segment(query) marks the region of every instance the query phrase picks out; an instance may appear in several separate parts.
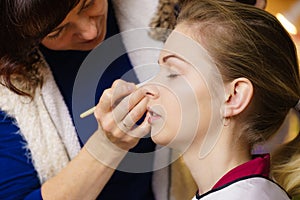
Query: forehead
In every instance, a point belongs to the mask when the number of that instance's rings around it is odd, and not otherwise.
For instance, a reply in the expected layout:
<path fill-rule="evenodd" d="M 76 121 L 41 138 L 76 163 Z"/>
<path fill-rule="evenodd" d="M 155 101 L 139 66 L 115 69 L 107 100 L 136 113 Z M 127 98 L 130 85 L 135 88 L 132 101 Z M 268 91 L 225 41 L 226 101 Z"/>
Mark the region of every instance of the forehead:
<path fill-rule="evenodd" d="M 205 77 L 206 77 L 213 71 L 218 72 L 218 70 L 213 61 L 206 50 L 196 41 L 191 37 L 191 33 L 190 29 L 189 29 L 183 25 L 181 26 L 177 26 L 173 32 L 172 30 L 172 32 L 168 38 L 164 46 L 163 51 L 170 55 L 171 54 L 173 54 L 190 64 L 200 73 Z M 164 56 L 164 54 L 161 55 Z"/>
<path fill-rule="evenodd" d="M 167 54 L 173 54 L 190 64 L 196 70 L 199 75 L 203 77 L 210 91 L 215 91 L 219 94 L 223 94 L 224 88 L 222 76 L 219 70 L 211 57 L 204 47 L 198 42 L 191 37 L 192 31 L 184 25 L 182 26 L 177 26 L 173 32 L 169 36 L 164 46 L 163 51 L 168 52 Z"/>

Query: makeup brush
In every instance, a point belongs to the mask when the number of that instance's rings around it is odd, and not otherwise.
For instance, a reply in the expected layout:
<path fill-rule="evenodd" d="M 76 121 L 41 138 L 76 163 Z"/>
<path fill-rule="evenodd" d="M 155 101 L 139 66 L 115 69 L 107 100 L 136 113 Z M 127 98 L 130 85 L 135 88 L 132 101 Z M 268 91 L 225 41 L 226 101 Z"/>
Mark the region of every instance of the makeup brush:
<path fill-rule="evenodd" d="M 84 118 L 94 113 L 96 106 L 93 107 L 84 112 L 80 114 L 80 118 Z M 136 85 L 137 89 L 138 88 L 142 86 L 148 82 L 150 79 L 151 81 L 151 78 L 147 80 Z"/>

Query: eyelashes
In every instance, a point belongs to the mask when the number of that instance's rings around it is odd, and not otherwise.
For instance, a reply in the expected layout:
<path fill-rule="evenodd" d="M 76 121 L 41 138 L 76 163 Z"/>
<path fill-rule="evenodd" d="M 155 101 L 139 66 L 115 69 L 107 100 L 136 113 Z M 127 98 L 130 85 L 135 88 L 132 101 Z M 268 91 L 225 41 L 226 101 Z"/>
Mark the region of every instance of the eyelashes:
<path fill-rule="evenodd" d="M 56 39 L 61 36 L 62 32 L 65 31 L 66 27 L 67 29 L 68 24 L 65 25 L 55 31 L 51 33 L 47 36 L 48 39 L 52 39 L 52 40 Z"/>
<path fill-rule="evenodd" d="M 180 75 L 178 74 L 172 73 L 167 76 L 167 77 L 171 79 L 174 78 L 178 77 Z"/>
<path fill-rule="evenodd" d="M 165 74 L 166 72 L 166 77 L 169 79 L 174 79 L 181 75 L 180 72 L 171 65 L 169 65 L 169 66 L 164 69 L 166 69 Z"/>
<path fill-rule="evenodd" d="M 61 31 L 59 31 L 59 32 L 53 35 L 47 36 L 47 38 L 52 39 L 53 39 L 53 40 L 58 38 L 60 35 Z"/>

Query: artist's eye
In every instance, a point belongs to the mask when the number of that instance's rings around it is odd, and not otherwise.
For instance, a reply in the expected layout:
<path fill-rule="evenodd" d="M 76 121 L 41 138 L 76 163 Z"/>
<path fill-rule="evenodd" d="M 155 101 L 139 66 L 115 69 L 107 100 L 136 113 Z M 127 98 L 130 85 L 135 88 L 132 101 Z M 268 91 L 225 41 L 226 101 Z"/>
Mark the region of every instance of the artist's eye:
<path fill-rule="evenodd" d="M 55 39 L 59 37 L 60 36 L 60 32 L 58 32 L 52 35 L 48 35 L 47 38 L 51 39 Z"/>
<path fill-rule="evenodd" d="M 96 0 L 93 0 L 89 1 L 87 4 L 86 2 L 82 9 L 87 9 L 92 6 L 94 5 L 95 1 Z"/>
<path fill-rule="evenodd" d="M 61 28 L 47 35 L 47 38 L 51 39 L 55 39 L 59 37 L 63 31 L 64 29 L 64 27 Z"/>

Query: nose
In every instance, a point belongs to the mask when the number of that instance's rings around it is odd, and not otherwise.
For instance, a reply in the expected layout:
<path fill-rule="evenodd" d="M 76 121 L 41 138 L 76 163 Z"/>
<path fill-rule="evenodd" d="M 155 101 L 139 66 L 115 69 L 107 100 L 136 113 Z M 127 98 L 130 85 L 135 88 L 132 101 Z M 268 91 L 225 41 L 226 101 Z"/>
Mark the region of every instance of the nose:
<path fill-rule="evenodd" d="M 151 99 L 156 99 L 160 96 L 159 94 L 159 90 L 157 86 L 153 84 L 146 84 L 143 88 L 143 90 L 145 90 L 147 97 Z"/>
<path fill-rule="evenodd" d="M 76 35 L 82 40 L 86 40 L 86 41 L 95 39 L 97 37 L 98 33 L 98 32 L 95 20 L 93 18 L 89 17 L 85 17 L 85 19 L 83 19 L 78 22 L 78 27 L 77 25 L 78 31 Z"/>

